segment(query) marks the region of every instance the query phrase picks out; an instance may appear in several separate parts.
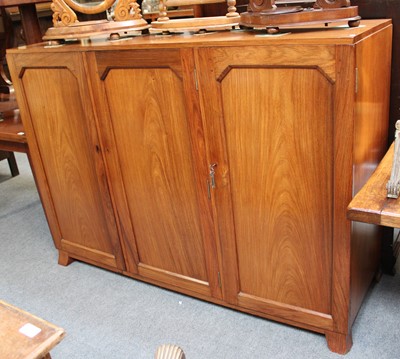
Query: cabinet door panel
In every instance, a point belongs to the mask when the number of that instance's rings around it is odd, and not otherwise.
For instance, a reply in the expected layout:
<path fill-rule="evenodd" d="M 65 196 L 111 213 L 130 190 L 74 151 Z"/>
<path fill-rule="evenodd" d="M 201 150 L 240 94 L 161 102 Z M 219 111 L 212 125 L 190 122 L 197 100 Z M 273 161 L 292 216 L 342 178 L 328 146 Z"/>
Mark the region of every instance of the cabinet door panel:
<path fill-rule="evenodd" d="M 317 69 L 285 66 L 268 67 L 241 53 L 242 64 L 212 72 L 214 63 L 208 72 L 202 74 L 202 84 L 213 83 L 212 90 L 202 94 L 205 112 L 212 118 L 223 118 L 223 126 L 213 128 L 208 135 L 223 151 L 215 146 L 211 148 L 212 159 L 219 163 L 220 170 L 217 174 L 217 188 L 215 194 L 221 237 L 225 248 L 229 249 L 226 254 L 226 267 L 236 268 L 236 282 L 224 275 L 223 279 L 228 285 L 224 292 L 230 302 L 288 319 L 327 327 L 331 326 L 332 244 L 333 169 L 332 165 L 333 131 L 332 100 L 333 88 L 331 80 Z M 208 55 L 201 53 L 199 58 L 203 65 L 217 60 L 210 50 Z M 232 54 L 227 50 L 223 62 L 228 64 Z M 226 214 L 229 207 L 233 209 L 230 218 Z M 211 113 L 220 107 L 220 115 Z"/>
<path fill-rule="evenodd" d="M 71 69 L 65 65 L 68 60 L 62 53 L 63 66 L 46 65 L 46 60 L 39 62 L 34 67 L 24 66 L 21 79 L 26 98 L 26 103 L 35 137 L 30 143 L 36 141 L 47 183 L 56 215 L 58 228 L 54 230 L 54 223 L 49 223 L 53 228 L 53 233 L 59 233 L 60 238 L 54 238 L 58 248 L 67 252 L 73 257 L 81 257 L 113 267 L 124 269 L 120 250 L 117 229 L 105 178 L 105 170 L 103 165 L 92 113 L 89 102 L 82 99 L 90 99 L 88 92 L 82 90 L 83 83 L 79 79 L 79 66 L 73 57 L 69 58 Z M 38 91 L 46 95 L 36 96 Z M 34 163 L 39 160 L 34 158 Z"/>
<path fill-rule="evenodd" d="M 188 117 L 188 106 L 196 106 L 185 98 L 183 73 L 179 51 L 174 51 L 171 56 L 161 58 L 154 52 L 151 63 L 143 62 L 143 55 L 139 50 L 137 59 L 134 51 L 122 56 L 117 66 L 108 66 L 102 81 L 115 141 L 116 150 L 130 219 L 134 233 L 126 238 L 128 248 L 135 241 L 137 273 L 142 276 L 209 295 L 217 283 L 217 273 L 214 249 L 209 247 L 211 238 L 207 237 L 202 216 L 210 210 L 202 206 L 199 197 L 207 195 L 205 187 L 208 174 L 204 155 L 195 150 L 198 133 L 193 137 L 190 121 L 199 121 L 199 119 Z M 102 69 L 103 55 L 99 54 L 97 61 L 98 69 Z M 198 167 L 203 169 L 202 179 L 198 178 Z M 196 152 L 200 157 L 194 158 Z M 159 59 L 158 64 L 153 59 Z"/>
<path fill-rule="evenodd" d="M 330 312 L 329 289 L 330 285 L 331 191 L 331 169 L 327 159 L 330 154 L 329 131 L 330 123 L 325 106 L 319 106 L 311 112 L 307 103 L 308 96 L 320 103 L 315 96 L 318 92 L 330 97 L 329 84 L 314 70 L 287 69 L 251 70 L 233 70 L 222 83 L 223 105 L 232 192 L 232 200 L 235 224 L 241 291 L 259 297 L 326 313 Z M 229 101 L 224 98 L 240 98 L 240 101 Z M 261 80 L 262 85 L 254 89 L 254 84 Z M 234 88 L 243 90 L 241 96 Z"/>
<path fill-rule="evenodd" d="M 114 122 L 114 128 L 125 187 L 131 213 L 141 263 L 201 280 L 207 280 L 202 243 L 198 209 L 196 205 L 196 193 L 193 183 L 195 182 L 191 156 L 190 142 L 186 120 L 184 104 L 181 97 L 182 85 L 177 77 L 169 69 L 132 69 L 130 70 L 111 70 L 105 82 L 110 109 Z M 127 96 L 142 100 L 128 109 L 120 104 L 130 101 L 114 88 L 127 89 L 133 78 L 135 86 L 128 92 L 124 91 Z"/>

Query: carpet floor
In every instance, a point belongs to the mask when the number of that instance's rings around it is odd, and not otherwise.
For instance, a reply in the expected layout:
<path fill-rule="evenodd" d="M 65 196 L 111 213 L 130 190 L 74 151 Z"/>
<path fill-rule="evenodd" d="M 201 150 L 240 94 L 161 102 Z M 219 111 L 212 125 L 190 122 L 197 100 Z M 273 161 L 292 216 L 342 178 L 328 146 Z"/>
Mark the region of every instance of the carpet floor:
<path fill-rule="evenodd" d="M 26 156 L 22 154 L 16 154 L 20 172 L 19 176 L 11 178 L 6 160 L 0 162 L 0 299 L 15 305 L 65 329 L 67 334 L 64 340 L 51 351 L 53 359 L 69 358 L 98 359 L 153 358 L 157 347 L 167 343 L 181 345 L 188 359 L 285 358 L 341 358 L 341 356 L 330 352 L 322 335 L 248 315 L 150 285 L 77 261 L 66 268 L 57 264 L 58 255 L 52 240 Z M 391 359 L 400 357 L 400 275 L 383 275 L 380 281 L 372 286 L 363 304 L 353 327 L 353 346 L 345 359 Z"/>

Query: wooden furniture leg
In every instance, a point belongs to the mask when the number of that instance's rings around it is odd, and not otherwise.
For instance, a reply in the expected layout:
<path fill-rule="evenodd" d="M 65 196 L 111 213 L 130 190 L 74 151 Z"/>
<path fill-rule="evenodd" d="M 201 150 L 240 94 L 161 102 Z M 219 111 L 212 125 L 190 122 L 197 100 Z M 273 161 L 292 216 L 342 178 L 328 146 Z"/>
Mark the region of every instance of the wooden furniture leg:
<path fill-rule="evenodd" d="M 325 334 L 328 346 L 331 351 L 337 353 L 345 355 L 351 348 L 353 343 L 352 341 L 352 337 L 351 333 L 346 335 L 346 334 L 337 333 L 333 332 L 327 332 Z"/>
<path fill-rule="evenodd" d="M 74 259 L 69 256 L 67 252 L 60 250 L 59 251 L 59 255 L 58 264 L 60 265 L 67 266 L 74 262 Z"/>
<path fill-rule="evenodd" d="M 42 41 L 42 36 L 36 10 L 35 4 L 22 4 L 24 5 L 19 5 L 19 9 L 21 17 L 21 21 L 23 29 L 25 40 L 28 45 L 31 44 L 37 43 Z"/>
<path fill-rule="evenodd" d="M 15 156 L 13 152 L 10 152 L 7 160 L 9 165 L 12 176 L 13 177 L 19 175 L 19 170 L 16 161 Z"/>
<path fill-rule="evenodd" d="M 16 162 L 14 153 L 9 151 L 1 151 L 0 149 L 0 160 L 7 159 L 10 169 L 12 177 L 19 175 L 19 172 L 18 167 Z"/>
<path fill-rule="evenodd" d="M 382 227 L 382 233 L 383 231 L 382 240 L 382 254 L 381 265 L 383 273 L 391 275 L 395 275 L 396 269 L 395 271 L 395 266 L 399 252 L 399 235 L 394 241 L 394 233 L 393 228 L 389 227 Z"/>

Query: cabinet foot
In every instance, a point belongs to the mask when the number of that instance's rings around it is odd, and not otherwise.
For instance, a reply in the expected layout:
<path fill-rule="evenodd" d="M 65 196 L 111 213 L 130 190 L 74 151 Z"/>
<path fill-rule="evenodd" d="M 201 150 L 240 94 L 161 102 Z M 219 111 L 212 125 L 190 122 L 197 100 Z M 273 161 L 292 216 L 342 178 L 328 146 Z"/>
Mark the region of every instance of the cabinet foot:
<path fill-rule="evenodd" d="M 59 255 L 58 264 L 60 265 L 67 266 L 73 262 L 75 260 L 69 256 L 67 252 L 60 250 L 59 251 Z"/>
<path fill-rule="evenodd" d="M 332 332 L 327 332 L 325 334 L 328 346 L 331 351 L 340 354 L 346 354 L 351 348 L 353 343 L 352 341 L 352 337 L 351 333 L 349 334 L 344 334 Z"/>

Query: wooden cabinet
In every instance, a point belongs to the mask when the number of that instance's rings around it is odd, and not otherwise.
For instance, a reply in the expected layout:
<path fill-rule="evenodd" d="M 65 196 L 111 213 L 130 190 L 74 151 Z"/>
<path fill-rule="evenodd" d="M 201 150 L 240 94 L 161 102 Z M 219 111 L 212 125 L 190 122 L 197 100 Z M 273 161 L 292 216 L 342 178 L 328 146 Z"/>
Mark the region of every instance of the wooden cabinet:
<path fill-rule="evenodd" d="M 49 48 L 39 45 L 9 52 L 8 57 L 28 138 L 34 149 L 33 161 L 50 226 L 63 264 L 75 258 L 119 271 L 127 275 L 223 305 L 325 334 L 331 351 L 344 353 L 352 347 L 351 326 L 378 266 L 379 254 L 379 231 L 373 226 L 353 224 L 346 219 L 346 208 L 354 194 L 368 178 L 386 151 L 390 68 L 391 22 L 366 20 L 360 28 L 337 27 L 297 30 L 290 34 L 264 37 L 241 31 L 210 34 L 206 36 L 142 37 L 117 43 L 97 42 Z"/>

